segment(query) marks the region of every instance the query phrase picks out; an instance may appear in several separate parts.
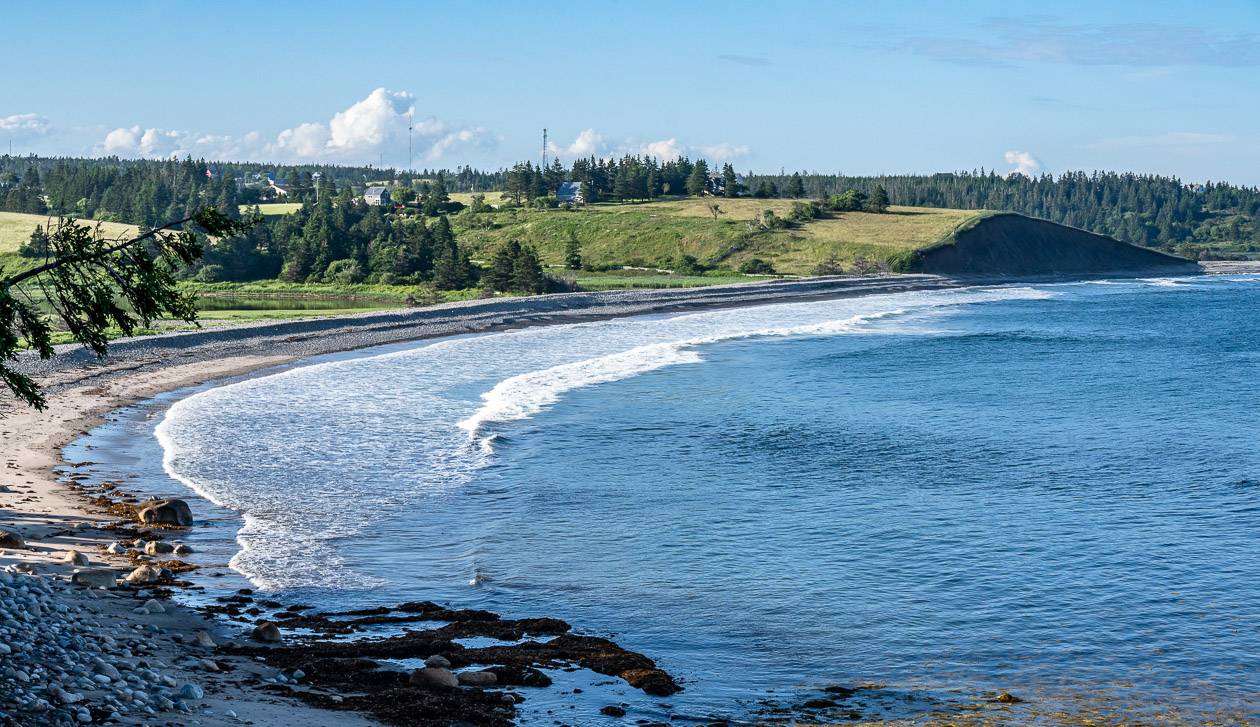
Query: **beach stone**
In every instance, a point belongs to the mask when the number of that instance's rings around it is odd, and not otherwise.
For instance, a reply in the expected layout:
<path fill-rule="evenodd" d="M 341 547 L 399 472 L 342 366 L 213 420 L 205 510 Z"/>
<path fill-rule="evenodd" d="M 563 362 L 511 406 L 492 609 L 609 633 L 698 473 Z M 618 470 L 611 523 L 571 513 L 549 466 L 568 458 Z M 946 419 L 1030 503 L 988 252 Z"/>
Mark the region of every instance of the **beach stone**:
<path fill-rule="evenodd" d="M 451 665 L 450 661 L 441 655 L 434 655 L 427 657 L 424 663 L 427 667 L 445 668 L 449 669 Z"/>
<path fill-rule="evenodd" d="M 0 548 L 11 548 L 18 549 L 25 548 L 26 544 L 23 538 L 16 532 L 4 529 L 0 529 Z"/>
<path fill-rule="evenodd" d="M 161 603 L 155 599 L 150 599 L 143 605 L 146 611 L 151 614 L 165 613 L 166 610 L 162 603 Z"/>
<path fill-rule="evenodd" d="M 113 554 L 120 554 L 124 553 L 128 550 L 126 546 L 124 546 L 117 542 L 112 542 L 105 548 L 106 552 Z"/>
<path fill-rule="evenodd" d="M 173 498 L 171 499 L 155 500 L 142 504 L 137 514 L 140 521 L 147 524 L 164 524 L 182 526 L 190 526 L 194 523 L 191 510 L 187 503 L 180 499 Z"/>
<path fill-rule="evenodd" d="M 197 645 L 206 648 L 215 648 L 216 644 L 211 637 L 206 631 L 197 631 L 194 636 L 194 640 Z"/>
<path fill-rule="evenodd" d="M 615 717 L 624 717 L 626 713 L 625 709 L 616 705 L 609 705 L 601 708 L 600 712 L 605 715 Z"/>
<path fill-rule="evenodd" d="M 277 625 L 269 621 L 262 621 L 256 625 L 250 636 L 255 640 L 267 643 L 276 643 L 282 641 L 282 635 Z"/>
<path fill-rule="evenodd" d="M 409 677 L 409 684 L 420 686 L 458 688 L 459 680 L 449 669 L 438 667 L 426 667 L 415 671 Z"/>
<path fill-rule="evenodd" d="M 165 554 L 174 552 L 174 548 L 171 544 L 159 541 L 150 541 L 145 544 L 144 551 L 145 553 L 151 555 Z"/>
<path fill-rule="evenodd" d="M 177 555 L 185 555 L 190 554 L 194 551 L 191 547 L 185 544 L 181 543 L 174 546 L 173 550 L 172 552 Z"/>
<path fill-rule="evenodd" d="M 110 569 L 98 568 L 94 569 L 78 569 L 71 575 L 71 582 L 77 585 L 92 588 L 108 588 L 116 585 L 118 573 Z"/>
<path fill-rule="evenodd" d="M 460 672 L 457 676 L 459 684 L 466 686 L 471 686 L 482 687 L 493 686 L 497 684 L 497 676 L 492 672 L 484 671 Z"/>
<path fill-rule="evenodd" d="M 192 683 L 186 683 L 178 690 L 178 697 L 182 699 L 200 700 L 204 698 L 204 692 L 200 686 Z"/>
<path fill-rule="evenodd" d="M 159 580 L 161 576 L 161 569 L 148 565 L 138 567 L 126 576 L 126 582 L 133 584 L 143 584 L 155 582 Z"/>
<path fill-rule="evenodd" d="M 66 552 L 63 557 L 63 560 L 68 563 L 81 566 L 85 566 L 89 564 L 89 560 L 86 555 L 76 550 L 73 549 Z"/>

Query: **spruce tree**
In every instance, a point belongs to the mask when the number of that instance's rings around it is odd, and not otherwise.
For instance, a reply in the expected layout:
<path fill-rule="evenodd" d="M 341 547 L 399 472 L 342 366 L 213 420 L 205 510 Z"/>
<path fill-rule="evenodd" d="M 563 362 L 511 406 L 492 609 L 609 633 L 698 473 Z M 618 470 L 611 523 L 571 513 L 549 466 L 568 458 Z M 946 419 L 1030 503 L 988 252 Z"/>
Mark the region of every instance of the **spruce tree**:
<path fill-rule="evenodd" d="M 727 197 L 734 197 L 738 196 L 739 190 L 739 185 L 737 176 L 731 164 L 728 163 L 723 166 L 722 174 L 723 182 L 723 195 Z"/>
<path fill-rule="evenodd" d="M 794 172 L 788 184 L 787 191 L 787 196 L 794 199 L 802 198 L 806 195 L 803 181 L 799 172 Z"/>
<path fill-rule="evenodd" d="M 565 257 L 566 267 L 571 270 L 579 270 L 582 266 L 581 245 L 575 232 L 571 231 L 566 245 L 565 252 Z"/>
<path fill-rule="evenodd" d="M 691 172 L 686 181 L 686 190 L 688 195 L 693 196 L 701 196 L 710 190 L 709 172 L 707 163 L 702 159 L 697 161 L 693 167 Z"/>
<path fill-rule="evenodd" d="M 526 246 L 521 248 L 515 262 L 512 288 L 514 292 L 529 294 L 539 294 L 545 292 L 546 285 L 540 260 L 533 246 Z"/>
<path fill-rule="evenodd" d="M 867 209 L 872 212 L 879 213 L 885 213 L 889 206 L 890 202 L 888 194 L 884 187 L 877 185 L 875 190 L 867 203 Z"/>

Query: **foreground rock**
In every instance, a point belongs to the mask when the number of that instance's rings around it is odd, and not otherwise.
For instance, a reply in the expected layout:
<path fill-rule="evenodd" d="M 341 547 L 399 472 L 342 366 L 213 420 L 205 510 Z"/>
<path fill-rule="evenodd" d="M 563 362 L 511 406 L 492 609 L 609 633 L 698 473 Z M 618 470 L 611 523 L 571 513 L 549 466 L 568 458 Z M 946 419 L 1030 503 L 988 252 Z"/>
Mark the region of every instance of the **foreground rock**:
<path fill-rule="evenodd" d="M 137 511 L 137 517 L 143 523 L 187 527 L 193 524 L 192 510 L 184 500 L 171 498 L 173 499 L 154 500 L 142 504 Z"/>
<path fill-rule="evenodd" d="M 152 654 L 151 632 L 101 617 L 102 611 L 92 605 L 96 591 L 85 592 L 64 581 L 0 569 L 0 725 L 51 725 L 59 727 L 104 722 L 152 723 L 159 714 L 192 715 L 194 703 L 205 697 L 201 687 L 187 683 L 179 690 L 179 683 Z M 73 575 L 77 581 L 113 585 L 115 572 L 104 569 L 86 569 Z M 171 724 L 170 716 L 159 721 Z"/>
<path fill-rule="evenodd" d="M 21 549 L 26 547 L 24 539 L 16 532 L 8 530 L 0 529 L 0 548 Z"/>

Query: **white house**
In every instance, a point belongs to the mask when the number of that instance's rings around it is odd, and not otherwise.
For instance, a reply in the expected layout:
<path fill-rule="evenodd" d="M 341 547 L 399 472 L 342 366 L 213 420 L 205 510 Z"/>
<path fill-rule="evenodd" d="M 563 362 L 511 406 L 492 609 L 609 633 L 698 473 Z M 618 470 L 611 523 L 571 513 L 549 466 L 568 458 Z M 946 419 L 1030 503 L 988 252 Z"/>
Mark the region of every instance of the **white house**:
<path fill-rule="evenodd" d="M 363 197 L 366 204 L 373 206 L 389 206 L 391 203 L 390 193 L 385 187 L 376 186 L 367 188 Z"/>
<path fill-rule="evenodd" d="M 581 189 L 581 185 L 579 182 L 567 181 L 560 184 L 556 194 L 556 198 L 559 202 L 564 203 L 583 204 L 585 201 Z"/>

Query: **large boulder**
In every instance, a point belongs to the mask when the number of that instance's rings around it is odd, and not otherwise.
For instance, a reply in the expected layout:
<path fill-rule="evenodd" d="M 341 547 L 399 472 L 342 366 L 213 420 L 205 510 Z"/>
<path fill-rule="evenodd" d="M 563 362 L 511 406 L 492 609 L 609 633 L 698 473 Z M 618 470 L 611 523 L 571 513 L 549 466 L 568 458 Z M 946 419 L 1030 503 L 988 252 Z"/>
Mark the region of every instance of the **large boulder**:
<path fill-rule="evenodd" d="M 86 555 L 76 550 L 73 549 L 66 552 L 63 556 L 63 560 L 68 563 L 79 566 L 85 566 L 89 565 L 89 560 Z"/>
<path fill-rule="evenodd" d="M 155 555 L 172 553 L 175 549 L 173 545 L 160 541 L 147 541 L 144 547 L 144 552 L 149 555 Z"/>
<path fill-rule="evenodd" d="M 440 667 L 425 667 L 412 672 L 409 678 L 409 683 L 416 686 L 433 687 L 458 688 L 459 681 L 455 674 L 448 669 Z"/>
<path fill-rule="evenodd" d="M 109 588 L 116 585 L 118 574 L 115 570 L 101 568 L 78 569 L 71 575 L 71 582 L 77 585 L 90 588 Z"/>
<path fill-rule="evenodd" d="M 136 568 L 126 576 L 125 580 L 129 583 L 135 585 L 139 585 L 157 582 L 162 578 L 162 569 L 151 565 L 144 565 Z"/>
<path fill-rule="evenodd" d="M 275 623 L 268 621 L 262 621 L 257 624 L 251 633 L 251 637 L 255 640 L 266 643 L 276 643 L 282 641 L 282 635 L 279 628 Z"/>
<path fill-rule="evenodd" d="M 465 671 L 457 674 L 458 683 L 465 686 L 487 687 L 497 685 L 497 677 L 495 673 L 488 671 Z"/>
<path fill-rule="evenodd" d="M 143 503 L 139 508 L 137 514 L 140 521 L 147 524 L 160 524 L 180 526 L 191 526 L 193 522 L 191 509 L 184 500 L 171 498 L 173 499 L 154 500 Z"/>

